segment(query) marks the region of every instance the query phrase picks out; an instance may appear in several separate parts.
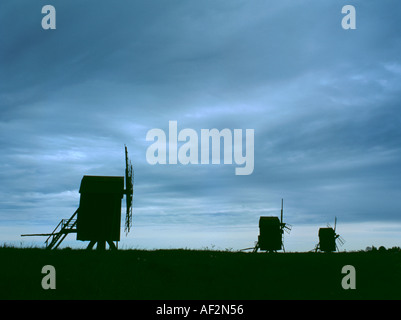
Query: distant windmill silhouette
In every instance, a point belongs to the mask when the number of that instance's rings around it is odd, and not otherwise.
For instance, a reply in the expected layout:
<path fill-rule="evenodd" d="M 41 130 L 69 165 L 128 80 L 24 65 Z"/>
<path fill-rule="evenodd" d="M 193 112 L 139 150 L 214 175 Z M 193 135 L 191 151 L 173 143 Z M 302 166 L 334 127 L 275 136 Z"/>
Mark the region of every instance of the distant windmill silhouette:
<path fill-rule="evenodd" d="M 282 249 L 285 252 L 283 241 L 283 234 L 285 230 L 288 234 L 290 232 L 292 227 L 288 224 L 283 222 L 283 200 L 282 198 L 281 209 L 281 220 L 278 219 L 278 217 L 270 216 L 260 216 L 259 223 L 260 235 L 258 236 L 258 240 L 254 248 L 253 252 L 257 252 L 259 249 L 264 250 L 270 252 L 275 252 Z"/>
<path fill-rule="evenodd" d="M 125 229 L 127 235 L 132 227 L 132 213 L 133 191 L 134 173 L 132 165 L 128 158 L 128 153 L 126 145 L 125 148 L 125 160 L 126 164 L 125 173 L 125 190 L 124 187 L 124 176 L 89 176 L 85 175 L 82 179 L 79 192 L 81 193 L 79 207 L 69 219 L 63 219 L 50 234 L 25 234 L 21 236 L 49 236 L 45 242 L 47 249 L 56 249 L 69 233 L 77 233 L 77 240 L 90 241 L 87 248 L 91 250 L 97 242 L 97 250 L 104 250 L 107 242 L 111 250 L 117 248 L 113 241 L 120 242 L 121 214 L 121 200 L 126 194 L 126 206 Z"/>
<path fill-rule="evenodd" d="M 333 228 L 328 224 L 326 228 L 320 228 L 318 234 L 319 238 L 319 242 L 316 247 L 315 249 L 316 253 L 318 250 L 324 252 L 333 252 L 337 250 L 338 252 L 338 247 L 336 242 L 337 242 L 342 246 L 345 242 L 345 240 L 338 234 L 336 234 L 336 230 L 337 218 L 336 216 L 335 219 L 334 228 Z"/>

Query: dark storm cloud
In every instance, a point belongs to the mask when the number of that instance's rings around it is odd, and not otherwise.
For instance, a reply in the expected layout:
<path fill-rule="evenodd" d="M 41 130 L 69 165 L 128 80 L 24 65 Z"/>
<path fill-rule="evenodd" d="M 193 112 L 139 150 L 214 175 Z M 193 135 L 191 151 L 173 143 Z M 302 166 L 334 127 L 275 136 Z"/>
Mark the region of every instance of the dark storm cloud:
<path fill-rule="evenodd" d="M 399 55 L 401 44 L 398 15 L 401 5 L 395 1 L 383 3 L 352 1 L 357 9 L 357 30 L 346 31 L 341 28 L 341 5 L 334 1 L 203 1 L 85 1 L 52 1 L 57 11 L 57 30 L 45 31 L 40 28 L 41 7 L 47 3 L 39 1 L 3 1 L 0 5 L 0 105 L 1 185 L 2 220 L 15 219 L 36 221 L 69 216 L 78 204 L 80 179 L 85 174 L 122 175 L 124 170 L 123 143 L 127 143 L 136 171 L 136 223 L 253 224 L 261 214 L 279 213 L 280 198 L 284 198 L 289 217 L 296 223 L 331 221 L 335 214 L 344 221 L 399 220 L 399 166 L 401 66 Z M 147 131 L 153 128 L 168 130 L 168 120 L 178 120 L 178 129 L 227 128 L 255 128 L 255 170 L 251 176 L 234 176 L 235 165 L 151 166 L 146 162 L 145 153 L 150 143 L 145 140 Z"/>

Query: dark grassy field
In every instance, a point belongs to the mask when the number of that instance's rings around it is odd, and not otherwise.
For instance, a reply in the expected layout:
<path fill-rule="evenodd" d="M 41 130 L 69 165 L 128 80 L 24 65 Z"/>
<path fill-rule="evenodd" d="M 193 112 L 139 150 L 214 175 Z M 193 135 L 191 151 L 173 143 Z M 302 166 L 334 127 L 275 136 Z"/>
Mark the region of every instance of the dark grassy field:
<path fill-rule="evenodd" d="M 153 300 L 166 299 L 211 299 L 257 299 L 401 299 L 401 252 L 365 252 L 325 254 L 321 253 L 277 253 L 273 254 L 261 253 L 256 254 L 235 252 L 180 250 L 158 250 L 154 251 L 126 250 L 101 252 L 69 249 L 50 251 L 39 249 L 0 248 L 0 299 L 149 299 Z M 345 275 L 340 272 L 344 265 L 353 265 L 356 270 L 356 290 L 344 290 L 341 285 L 341 280 Z M 53 265 L 56 271 L 56 290 L 44 290 L 41 285 L 42 278 L 46 275 L 40 272 L 45 265 Z"/>

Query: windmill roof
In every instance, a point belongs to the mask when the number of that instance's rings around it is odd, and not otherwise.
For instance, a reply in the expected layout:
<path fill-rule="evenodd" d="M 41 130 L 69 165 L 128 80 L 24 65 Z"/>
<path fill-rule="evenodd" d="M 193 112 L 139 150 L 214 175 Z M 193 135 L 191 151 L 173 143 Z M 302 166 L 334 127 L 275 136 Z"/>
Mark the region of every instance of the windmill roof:
<path fill-rule="evenodd" d="M 321 235 L 334 234 L 334 229 L 330 227 L 327 227 L 323 228 L 319 228 L 319 230 L 318 234 Z"/>
<path fill-rule="evenodd" d="M 276 216 L 261 216 L 259 222 L 259 227 L 270 225 L 279 225 L 280 223 L 280 221 L 278 217 Z"/>
<path fill-rule="evenodd" d="M 124 189 L 124 176 L 84 176 L 82 179 L 80 188 L 79 193 L 115 193 L 119 194 L 123 193 Z"/>

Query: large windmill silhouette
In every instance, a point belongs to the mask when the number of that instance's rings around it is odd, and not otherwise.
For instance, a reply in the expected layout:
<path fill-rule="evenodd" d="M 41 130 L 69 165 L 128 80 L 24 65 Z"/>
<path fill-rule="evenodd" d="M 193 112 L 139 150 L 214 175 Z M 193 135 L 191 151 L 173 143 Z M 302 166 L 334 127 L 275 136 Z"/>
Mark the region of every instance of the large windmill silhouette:
<path fill-rule="evenodd" d="M 120 240 L 121 218 L 121 201 L 124 195 L 126 196 L 125 232 L 128 234 L 132 226 L 132 211 L 133 193 L 134 173 L 132 164 L 128 157 L 127 147 L 125 145 L 125 189 L 124 186 L 124 176 L 92 176 L 86 175 L 82 178 L 79 191 L 81 195 L 78 209 L 74 213 L 69 219 L 62 219 L 53 232 L 46 234 L 25 234 L 21 236 L 48 236 L 45 242 L 47 249 L 57 249 L 69 233 L 77 233 L 77 240 L 86 241 L 90 241 L 87 248 L 91 249 L 97 244 L 97 250 L 104 250 L 107 242 L 110 249 L 117 249 L 116 243 Z"/>

